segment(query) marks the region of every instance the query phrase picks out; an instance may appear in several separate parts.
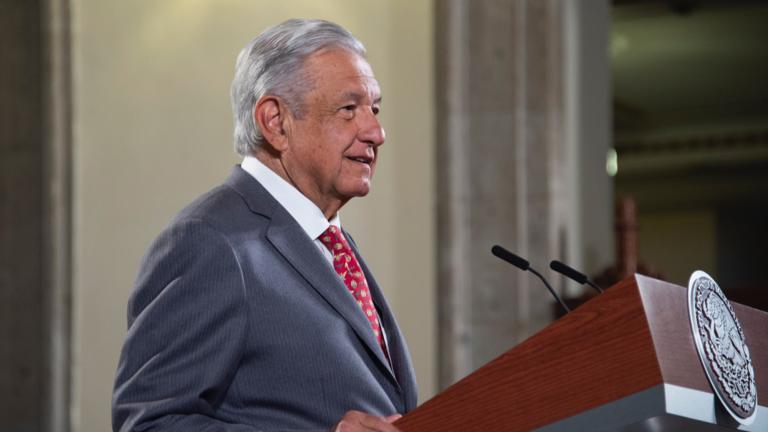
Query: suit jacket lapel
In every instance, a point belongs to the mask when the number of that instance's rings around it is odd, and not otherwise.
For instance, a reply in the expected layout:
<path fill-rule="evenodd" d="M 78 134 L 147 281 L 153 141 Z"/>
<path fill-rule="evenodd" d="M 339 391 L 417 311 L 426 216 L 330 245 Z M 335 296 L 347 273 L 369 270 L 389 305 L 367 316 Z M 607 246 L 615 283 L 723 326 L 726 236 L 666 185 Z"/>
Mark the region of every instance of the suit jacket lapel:
<path fill-rule="evenodd" d="M 404 338 L 388 305 L 375 279 L 362 258 L 352 237 L 345 231 L 344 233 L 354 251 L 363 270 L 376 306 L 386 333 L 391 361 L 396 379 L 404 396 L 404 402 L 407 410 L 415 409 L 417 402 L 417 386 L 410 356 Z"/>
<path fill-rule="evenodd" d="M 284 208 L 254 179 L 237 166 L 227 183 L 242 196 L 252 211 L 269 217 L 271 220 L 266 233 L 267 238 L 286 259 L 309 283 L 348 323 L 373 354 L 382 367 L 386 369 L 393 380 L 397 379 L 382 352 L 366 318 L 344 284 L 326 260 L 313 242 Z"/>

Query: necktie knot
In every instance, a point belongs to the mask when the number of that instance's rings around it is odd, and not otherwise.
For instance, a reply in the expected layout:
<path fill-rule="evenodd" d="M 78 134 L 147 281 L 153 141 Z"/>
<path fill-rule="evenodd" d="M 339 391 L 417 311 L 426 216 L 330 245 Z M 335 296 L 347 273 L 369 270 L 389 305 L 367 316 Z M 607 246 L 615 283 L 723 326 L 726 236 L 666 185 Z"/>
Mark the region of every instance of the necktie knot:
<path fill-rule="evenodd" d="M 321 243 L 323 243 L 334 256 L 343 252 L 347 253 L 351 252 L 350 248 L 346 240 L 342 235 L 340 229 L 332 225 L 331 225 L 320 236 Z"/>

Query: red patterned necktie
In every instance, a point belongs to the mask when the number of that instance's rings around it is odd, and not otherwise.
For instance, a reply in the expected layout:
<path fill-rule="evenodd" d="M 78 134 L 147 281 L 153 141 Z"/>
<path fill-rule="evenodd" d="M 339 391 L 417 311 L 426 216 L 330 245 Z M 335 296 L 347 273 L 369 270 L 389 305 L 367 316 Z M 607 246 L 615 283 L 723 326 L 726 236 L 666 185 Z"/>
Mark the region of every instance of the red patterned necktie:
<path fill-rule="evenodd" d="M 333 262 L 334 268 L 363 311 L 371 326 L 385 355 L 388 356 L 386 347 L 378 318 L 365 277 L 359 264 L 347 241 L 342 235 L 340 229 L 332 225 L 320 236 L 321 242 L 326 246 L 333 255 Z"/>

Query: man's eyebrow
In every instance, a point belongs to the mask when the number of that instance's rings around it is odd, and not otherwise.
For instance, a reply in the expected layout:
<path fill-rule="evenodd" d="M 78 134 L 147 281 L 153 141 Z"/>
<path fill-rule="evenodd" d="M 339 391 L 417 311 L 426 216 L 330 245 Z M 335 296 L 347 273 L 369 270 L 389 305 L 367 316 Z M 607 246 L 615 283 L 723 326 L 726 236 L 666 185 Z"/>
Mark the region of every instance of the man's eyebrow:
<path fill-rule="evenodd" d="M 347 91 L 340 94 L 340 99 L 344 100 L 351 99 L 358 103 L 364 98 L 364 94 L 354 91 Z M 382 101 L 382 97 L 380 96 L 373 100 L 373 104 L 380 104 Z"/>

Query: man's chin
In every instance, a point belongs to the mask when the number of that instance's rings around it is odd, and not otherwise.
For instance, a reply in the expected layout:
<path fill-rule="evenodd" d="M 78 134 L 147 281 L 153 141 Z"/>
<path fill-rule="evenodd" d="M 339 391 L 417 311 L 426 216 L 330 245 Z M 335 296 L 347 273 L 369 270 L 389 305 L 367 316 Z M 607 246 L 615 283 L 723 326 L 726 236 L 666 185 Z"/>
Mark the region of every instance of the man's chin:
<path fill-rule="evenodd" d="M 355 184 L 348 187 L 342 189 L 340 195 L 347 197 L 347 199 L 358 197 L 363 197 L 369 194 L 370 190 L 370 181 L 360 181 Z"/>

